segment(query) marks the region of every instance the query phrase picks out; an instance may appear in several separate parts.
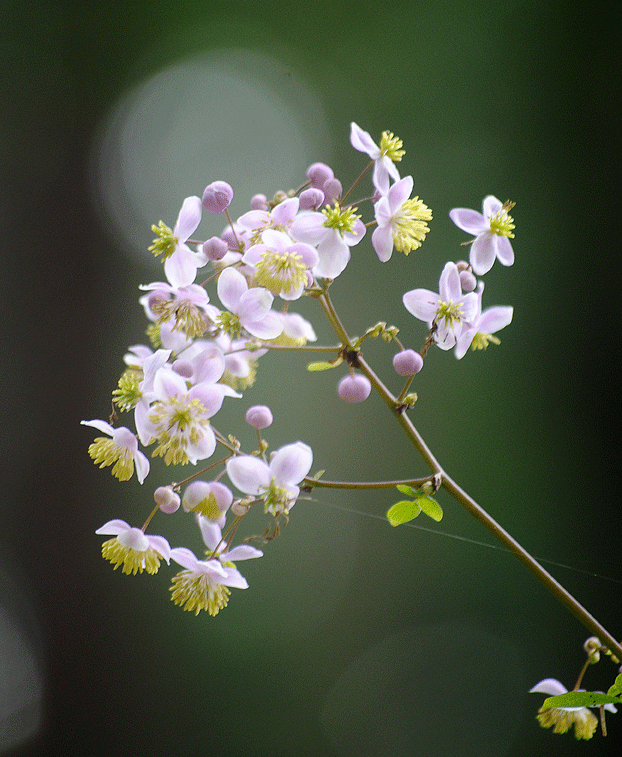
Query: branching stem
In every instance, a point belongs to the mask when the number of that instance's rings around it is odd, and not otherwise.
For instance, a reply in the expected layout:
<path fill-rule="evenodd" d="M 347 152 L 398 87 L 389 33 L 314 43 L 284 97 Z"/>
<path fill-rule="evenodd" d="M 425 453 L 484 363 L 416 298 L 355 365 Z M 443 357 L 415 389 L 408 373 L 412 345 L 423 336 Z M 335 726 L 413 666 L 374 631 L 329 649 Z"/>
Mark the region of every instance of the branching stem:
<path fill-rule="evenodd" d="M 369 380 L 374 390 L 378 393 L 423 459 L 431 473 L 439 475 L 441 479 L 441 484 L 453 497 L 460 504 L 492 533 L 495 538 L 527 567 L 538 580 L 572 612 L 582 624 L 619 658 L 622 659 L 622 645 L 552 576 L 468 494 L 446 473 L 431 451 L 398 401 L 359 353 L 357 357 L 357 367 Z M 342 343 L 344 351 L 352 348 L 352 343 L 338 317 L 327 292 L 318 298 L 335 332 Z M 351 484 L 349 488 L 363 488 L 359 485 Z M 313 485 L 322 485 L 319 481 Z"/>

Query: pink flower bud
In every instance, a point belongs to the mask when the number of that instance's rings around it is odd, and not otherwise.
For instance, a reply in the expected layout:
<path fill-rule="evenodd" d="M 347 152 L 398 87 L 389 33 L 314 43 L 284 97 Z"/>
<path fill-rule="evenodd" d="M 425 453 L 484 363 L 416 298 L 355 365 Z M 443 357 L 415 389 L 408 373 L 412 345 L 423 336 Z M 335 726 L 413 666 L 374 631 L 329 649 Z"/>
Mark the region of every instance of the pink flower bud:
<path fill-rule="evenodd" d="M 331 168 L 325 164 L 321 163 L 314 163 L 307 169 L 307 177 L 310 179 L 312 187 L 318 188 L 323 190 L 324 185 L 326 181 L 333 178 L 334 174 Z"/>
<path fill-rule="evenodd" d="M 215 181 L 205 188 L 202 199 L 202 203 L 205 210 L 213 214 L 221 214 L 230 204 L 233 197 L 233 191 L 230 185 L 223 181 Z"/>
<path fill-rule="evenodd" d="M 321 207 L 324 202 L 324 192 L 320 189 L 312 187 L 301 192 L 299 199 L 299 210 L 312 210 L 316 211 Z"/>
<path fill-rule="evenodd" d="M 154 499 L 162 512 L 169 514 L 176 512 L 180 505 L 180 496 L 174 492 L 172 486 L 161 486 L 156 489 L 154 493 Z"/>
<path fill-rule="evenodd" d="M 202 251 L 208 260 L 213 261 L 221 260 L 226 254 L 228 250 L 228 246 L 227 242 L 219 237 L 214 236 L 203 243 Z"/>
<path fill-rule="evenodd" d="M 423 359 L 420 354 L 412 350 L 408 349 L 397 353 L 393 358 L 393 366 L 398 375 L 406 377 L 407 376 L 411 376 L 419 372 L 423 366 Z"/>
<path fill-rule="evenodd" d="M 471 270 L 463 270 L 459 272 L 459 276 L 461 287 L 464 292 L 471 292 L 475 290 L 477 283 L 476 277 Z"/>
<path fill-rule="evenodd" d="M 248 409 L 245 417 L 248 424 L 258 429 L 262 429 L 271 425 L 273 421 L 273 414 L 267 406 L 257 405 Z"/>
<path fill-rule="evenodd" d="M 357 374 L 355 375 L 349 375 L 340 380 L 338 387 L 338 394 L 343 400 L 349 403 L 356 403 L 364 401 L 369 395 L 371 391 L 371 385 L 368 379 L 364 375 Z"/>
<path fill-rule="evenodd" d="M 266 195 L 262 194 L 255 194 L 251 199 L 250 205 L 252 210 L 268 210 L 268 204 Z"/>
<path fill-rule="evenodd" d="M 342 186 L 341 182 L 337 179 L 333 178 L 326 181 L 323 188 L 327 203 L 329 201 L 333 202 L 342 195 Z"/>

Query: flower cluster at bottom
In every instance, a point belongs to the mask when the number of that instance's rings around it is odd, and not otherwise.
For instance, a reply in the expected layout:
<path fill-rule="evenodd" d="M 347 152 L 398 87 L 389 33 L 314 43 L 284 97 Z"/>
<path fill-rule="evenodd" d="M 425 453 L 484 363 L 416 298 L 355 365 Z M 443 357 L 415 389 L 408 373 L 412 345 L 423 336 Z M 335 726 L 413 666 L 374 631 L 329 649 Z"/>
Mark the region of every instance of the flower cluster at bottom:
<path fill-rule="evenodd" d="M 273 515 L 273 535 L 279 517 L 287 517 L 300 492 L 299 484 L 309 471 L 313 457 L 310 447 L 300 441 L 277 450 L 268 462 L 254 455 L 233 454 L 226 462 L 226 471 L 234 485 L 247 496 L 236 501 L 229 487 L 219 481 L 193 481 L 187 485 L 181 499 L 172 486 L 158 488 L 155 493 L 156 507 L 141 530 L 120 519 L 111 520 L 96 530 L 97 534 L 114 536 L 102 545 L 102 556 L 125 574 L 149 573 L 156 574 L 163 559 L 169 565 L 171 560 L 184 568 L 172 578 L 171 599 L 175 604 L 197 615 L 203 610 L 214 616 L 228 604 L 231 588 L 247 589 L 249 584 L 236 567 L 237 562 L 263 556 L 262 551 L 248 544 L 230 545 L 240 521 L 255 501 L 264 501 L 265 512 Z M 165 537 L 145 534 L 148 523 L 158 510 L 168 514 L 175 513 L 181 504 L 186 512 L 194 514 L 205 548 L 205 558 L 201 559 L 186 547 L 171 548 Z M 256 425 L 256 417 L 264 417 L 268 408 L 258 406 L 250 409 L 247 415 L 251 424 Z M 223 533 L 229 509 L 236 515 L 232 525 Z"/>

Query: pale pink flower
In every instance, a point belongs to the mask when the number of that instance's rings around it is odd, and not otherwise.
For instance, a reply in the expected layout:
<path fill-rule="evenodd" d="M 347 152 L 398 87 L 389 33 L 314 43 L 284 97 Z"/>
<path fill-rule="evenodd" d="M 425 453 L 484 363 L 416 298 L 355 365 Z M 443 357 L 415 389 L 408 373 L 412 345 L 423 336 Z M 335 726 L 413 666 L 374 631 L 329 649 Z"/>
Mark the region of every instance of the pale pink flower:
<path fill-rule="evenodd" d="M 502 204 L 496 197 L 489 195 L 483 200 L 483 212 L 462 208 L 452 209 L 449 214 L 452 221 L 462 230 L 476 237 L 471 243 L 470 256 L 470 263 L 475 274 L 482 275 L 491 269 L 495 259 L 499 259 L 500 263 L 506 266 L 514 264 L 514 253 L 509 239 L 514 237 L 512 230 L 514 229 L 513 218 L 507 214 L 515 204 L 507 202 Z"/>

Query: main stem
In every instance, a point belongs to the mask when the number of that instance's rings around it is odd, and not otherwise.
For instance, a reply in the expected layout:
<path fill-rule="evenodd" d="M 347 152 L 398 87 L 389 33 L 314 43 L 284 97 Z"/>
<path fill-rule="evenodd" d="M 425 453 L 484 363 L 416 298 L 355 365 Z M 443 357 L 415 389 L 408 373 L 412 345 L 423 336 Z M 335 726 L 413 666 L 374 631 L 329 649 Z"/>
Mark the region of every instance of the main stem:
<path fill-rule="evenodd" d="M 520 560 L 543 584 L 554 595 L 575 615 L 580 622 L 622 661 L 622 645 L 552 576 L 504 529 L 469 495 L 446 473 L 396 399 L 359 353 L 356 358 L 356 367 L 365 375 L 392 413 L 422 457 L 432 474 L 440 474 L 441 484 L 459 503 L 492 533 L 498 541 Z M 345 349 L 352 349 L 352 344 L 335 311 L 329 296 L 327 292 L 318 299 Z"/>

